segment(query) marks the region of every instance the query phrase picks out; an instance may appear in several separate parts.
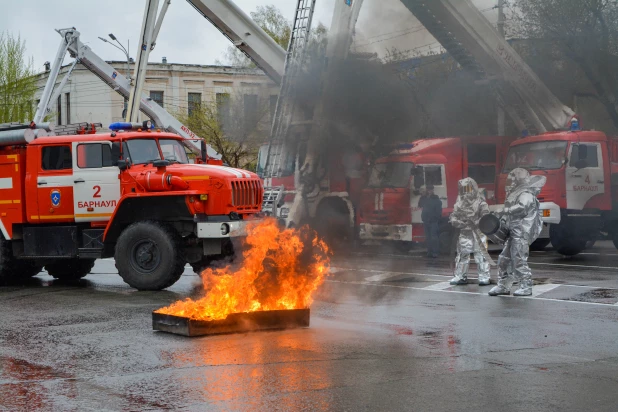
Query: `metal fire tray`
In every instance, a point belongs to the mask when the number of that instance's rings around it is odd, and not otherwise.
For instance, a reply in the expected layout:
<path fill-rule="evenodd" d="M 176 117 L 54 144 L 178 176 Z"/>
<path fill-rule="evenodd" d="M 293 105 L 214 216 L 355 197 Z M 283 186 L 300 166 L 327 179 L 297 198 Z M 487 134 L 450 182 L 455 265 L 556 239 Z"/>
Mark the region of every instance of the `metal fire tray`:
<path fill-rule="evenodd" d="M 153 312 L 152 316 L 153 322 L 153 330 L 166 332 L 189 337 L 233 333 L 240 333 L 252 331 L 309 327 L 310 323 L 310 309 L 295 309 L 289 310 L 260 311 L 247 313 L 235 313 L 228 315 L 226 319 L 209 321 L 193 320 L 189 318 L 162 314 Z"/>

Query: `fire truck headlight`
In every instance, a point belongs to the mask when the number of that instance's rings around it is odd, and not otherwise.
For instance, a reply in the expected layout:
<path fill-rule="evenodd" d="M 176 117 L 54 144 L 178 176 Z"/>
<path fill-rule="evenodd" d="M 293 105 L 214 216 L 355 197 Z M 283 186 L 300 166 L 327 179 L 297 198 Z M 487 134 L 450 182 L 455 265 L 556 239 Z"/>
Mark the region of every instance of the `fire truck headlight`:
<path fill-rule="evenodd" d="M 225 236 L 225 235 L 229 234 L 230 230 L 230 228 L 228 224 L 227 223 L 223 223 L 221 226 L 221 235 Z"/>
<path fill-rule="evenodd" d="M 200 196 L 200 200 L 202 201 L 206 201 L 208 199 L 208 195 L 206 194 L 201 194 Z"/>
<path fill-rule="evenodd" d="M 285 218 L 287 218 L 289 215 L 289 208 L 281 208 L 280 211 L 280 217 Z"/>

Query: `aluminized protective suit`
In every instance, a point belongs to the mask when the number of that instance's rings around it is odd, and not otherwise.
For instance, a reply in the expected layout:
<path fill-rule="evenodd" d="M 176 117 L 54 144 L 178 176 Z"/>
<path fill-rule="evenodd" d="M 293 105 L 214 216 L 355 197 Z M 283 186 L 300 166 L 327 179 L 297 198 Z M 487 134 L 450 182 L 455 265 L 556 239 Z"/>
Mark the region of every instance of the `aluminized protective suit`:
<path fill-rule="evenodd" d="M 538 237 L 542 229 L 542 220 L 540 212 L 540 205 L 537 197 L 546 182 L 546 176 L 530 176 L 529 172 L 524 169 L 518 168 L 510 171 L 507 182 L 507 195 L 504 209 L 501 214 L 501 220 L 509 228 L 509 235 L 498 261 L 499 275 L 498 285 L 489 292 L 490 295 L 510 294 L 510 290 L 515 277 L 519 282 L 519 289 L 513 293 L 517 296 L 528 296 L 532 294 L 532 274 L 527 262 L 529 254 L 529 247 Z"/>
<path fill-rule="evenodd" d="M 450 283 L 454 285 L 462 284 L 466 284 L 470 258 L 470 254 L 474 253 L 474 258 L 478 268 L 479 282 L 480 285 L 489 285 L 490 275 L 490 264 L 482 253 L 485 248 L 487 238 L 477 230 L 478 223 L 482 217 L 490 213 L 488 205 L 479 190 L 476 181 L 471 178 L 465 178 L 458 182 L 459 195 L 449 220 L 454 227 L 460 230 L 457 246 L 457 253 L 454 277 Z"/>

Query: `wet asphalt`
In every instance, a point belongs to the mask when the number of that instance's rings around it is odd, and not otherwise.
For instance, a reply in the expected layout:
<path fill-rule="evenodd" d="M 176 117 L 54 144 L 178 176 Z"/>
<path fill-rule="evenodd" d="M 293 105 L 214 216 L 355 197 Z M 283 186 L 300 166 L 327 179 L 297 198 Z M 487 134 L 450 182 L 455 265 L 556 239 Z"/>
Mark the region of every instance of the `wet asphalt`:
<path fill-rule="evenodd" d="M 475 282 L 458 288 L 449 286 L 450 259 L 426 259 L 421 249 L 404 253 L 368 247 L 334 256 L 332 275 L 319 291 L 312 307 L 311 328 L 303 329 L 188 338 L 152 331 L 151 311 L 195 293 L 198 278 L 188 268 L 179 282 L 165 292 L 135 292 L 120 280 L 110 259 L 97 262 L 92 274 L 77 284 L 61 284 L 44 273 L 23 284 L 0 285 L 0 410 L 15 411 L 152 410 L 335 411 L 491 411 L 616 411 L 618 403 L 618 252 L 610 243 L 602 242 L 584 254 L 567 260 L 550 251 L 531 254 L 531 265 L 535 278 L 533 298 L 489 297 Z"/>

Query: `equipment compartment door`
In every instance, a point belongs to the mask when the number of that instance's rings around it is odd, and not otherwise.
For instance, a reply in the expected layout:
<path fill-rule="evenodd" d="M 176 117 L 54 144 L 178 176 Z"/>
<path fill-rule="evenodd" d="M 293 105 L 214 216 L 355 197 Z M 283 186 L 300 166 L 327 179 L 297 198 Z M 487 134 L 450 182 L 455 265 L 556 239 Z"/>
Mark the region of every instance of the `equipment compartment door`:
<path fill-rule="evenodd" d="M 111 146 L 111 142 L 95 142 L 81 143 L 75 142 L 73 147 L 74 157 L 73 166 L 75 210 L 75 221 L 80 222 L 105 221 L 110 219 L 120 198 L 120 184 L 118 167 L 113 165 Z"/>
<path fill-rule="evenodd" d="M 569 158 L 569 162 L 566 168 L 566 183 L 567 209 L 582 210 L 591 198 L 605 193 L 604 168 L 602 149 L 600 143 L 582 143 L 579 145 L 572 144 L 570 148 Z M 576 162 L 579 156 L 579 146 L 586 146 L 587 148 L 586 166 L 581 168 L 576 168 Z"/>

